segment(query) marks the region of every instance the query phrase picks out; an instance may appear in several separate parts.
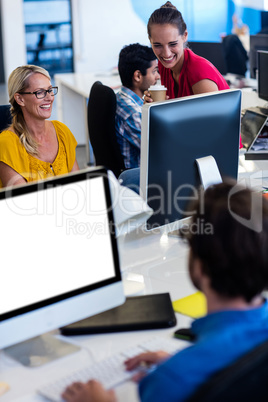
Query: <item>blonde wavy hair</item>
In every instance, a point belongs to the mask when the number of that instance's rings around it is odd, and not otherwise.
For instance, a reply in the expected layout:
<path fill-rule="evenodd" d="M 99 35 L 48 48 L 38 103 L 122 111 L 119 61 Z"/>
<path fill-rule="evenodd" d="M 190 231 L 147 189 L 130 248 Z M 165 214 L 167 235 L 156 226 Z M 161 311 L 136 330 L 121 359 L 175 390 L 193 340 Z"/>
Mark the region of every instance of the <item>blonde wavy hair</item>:
<path fill-rule="evenodd" d="M 47 70 L 46 70 L 41 67 L 33 65 L 25 65 L 16 68 L 10 75 L 8 81 L 8 85 L 9 101 L 11 105 L 12 125 L 15 132 L 18 136 L 22 144 L 25 148 L 28 153 L 34 156 L 38 156 L 38 145 L 31 135 L 25 122 L 21 107 L 16 101 L 14 97 L 16 93 L 24 92 L 28 86 L 29 77 L 34 73 L 38 73 L 42 74 L 51 80 L 51 78 Z"/>

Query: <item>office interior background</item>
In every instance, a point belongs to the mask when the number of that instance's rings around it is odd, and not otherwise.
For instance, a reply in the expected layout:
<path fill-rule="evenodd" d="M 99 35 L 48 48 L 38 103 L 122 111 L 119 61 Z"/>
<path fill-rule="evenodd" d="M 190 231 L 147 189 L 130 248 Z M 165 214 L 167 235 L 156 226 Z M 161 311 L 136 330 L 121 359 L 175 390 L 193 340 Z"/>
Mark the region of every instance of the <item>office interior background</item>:
<path fill-rule="evenodd" d="M 29 63 L 41 65 L 49 70 L 52 76 L 56 73 L 73 72 L 92 72 L 105 71 L 116 67 L 119 51 L 124 45 L 136 42 L 149 45 L 146 29 L 148 19 L 153 10 L 161 6 L 166 1 L 162 0 L 102 0 L 101 4 L 88 0 L 1 0 L 0 15 L 0 83 L 6 83 L 10 72 L 19 65 Z M 249 27 L 250 34 L 255 34 L 268 25 L 267 16 L 268 4 L 267 0 L 220 0 L 216 2 L 212 0 L 173 0 L 173 4 L 181 11 L 188 27 L 189 41 L 208 41 L 217 42 L 221 41 L 221 35 L 231 33 L 232 27 L 232 17 L 235 12 L 241 21 Z"/>

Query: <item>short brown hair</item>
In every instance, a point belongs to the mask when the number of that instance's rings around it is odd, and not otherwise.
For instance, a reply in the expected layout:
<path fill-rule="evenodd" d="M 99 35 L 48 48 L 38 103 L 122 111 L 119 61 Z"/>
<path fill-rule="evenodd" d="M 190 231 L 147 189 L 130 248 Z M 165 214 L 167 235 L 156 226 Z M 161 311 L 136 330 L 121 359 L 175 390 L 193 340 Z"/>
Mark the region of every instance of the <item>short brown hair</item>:
<path fill-rule="evenodd" d="M 211 286 L 215 291 L 223 296 L 232 297 L 242 296 L 246 301 L 250 301 L 268 286 L 268 201 L 259 193 L 230 181 L 209 187 L 205 192 L 200 194 L 200 199 L 190 208 L 193 212 L 192 224 L 199 225 L 199 230 L 191 231 L 191 224 L 186 232 L 182 230 L 182 236 L 187 238 L 193 255 L 202 262 L 203 272 L 211 279 Z M 209 232 L 200 230 L 209 224 L 213 230 Z"/>

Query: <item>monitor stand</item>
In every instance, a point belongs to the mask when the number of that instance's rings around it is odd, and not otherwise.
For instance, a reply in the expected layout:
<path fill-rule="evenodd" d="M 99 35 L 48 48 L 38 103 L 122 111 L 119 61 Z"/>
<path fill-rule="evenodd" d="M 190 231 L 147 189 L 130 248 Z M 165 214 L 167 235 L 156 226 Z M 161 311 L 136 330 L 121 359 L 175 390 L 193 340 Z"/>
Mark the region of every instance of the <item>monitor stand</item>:
<path fill-rule="evenodd" d="M 7 355 L 20 363 L 25 366 L 30 367 L 38 367 L 49 362 L 80 350 L 80 347 L 72 344 L 66 341 L 59 339 L 53 335 L 48 333 L 40 336 L 35 337 L 12 346 L 5 348 L 4 351 Z"/>
<path fill-rule="evenodd" d="M 222 182 L 222 178 L 217 165 L 216 161 L 214 157 L 210 155 L 210 156 L 200 158 L 196 159 L 197 166 L 199 171 L 200 178 L 204 189 L 205 190 L 211 185 L 217 184 Z"/>
<path fill-rule="evenodd" d="M 217 165 L 216 161 L 214 157 L 210 155 L 211 156 L 208 156 L 196 159 L 196 161 L 200 177 L 201 183 L 205 191 L 210 185 L 221 183 L 222 182 L 222 178 Z M 176 236 L 180 237 L 180 229 L 178 229 L 168 233 L 168 236 Z M 183 225 L 187 226 L 188 222 Z"/>

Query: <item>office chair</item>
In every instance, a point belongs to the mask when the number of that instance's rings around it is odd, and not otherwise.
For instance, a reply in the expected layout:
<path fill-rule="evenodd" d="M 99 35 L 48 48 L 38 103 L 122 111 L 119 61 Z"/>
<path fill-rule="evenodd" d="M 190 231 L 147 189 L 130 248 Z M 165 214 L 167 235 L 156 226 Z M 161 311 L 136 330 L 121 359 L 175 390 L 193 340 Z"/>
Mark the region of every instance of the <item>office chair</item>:
<path fill-rule="evenodd" d="M 247 67 L 248 57 L 247 52 L 238 36 L 234 34 L 230 34 L 223 38 L 222 43 L 223 48 L 227 66 L 227 73 L 230 73 L 242 76 L 245 76 L 248 66 Z"/>
<path fill-rule="evenodd" d="M 241 357 L 232 364 L 216 373 L 197 389 L 197 390 L 186 402 L 221 402 L 254 401 L 263 402 L 268 400 L 268 341 L 266 341 Z"/>
<path fill-rule="evenodd" d="M 87 111 L 88 113 L 88 123 L 89 137 L 93 150 L 96 165 L 103 165 L 107 168 L 113 171 L 113 172 L 117 178 L 125 168 L 123 157 L 120 151 L 119 145 L 117 141 L 115 127 L 116 101 L 116 96 L 113 90 L 109 87 L 104 85 L 97 80 L 93 85 L 90 92 Z"/>
<path fill-rule="evenodd" d="M 10 105 L 0 105 L 0 132 L 7 128 L 11 123 L 12 119 L 12 117 L 10 111 Z"/>

